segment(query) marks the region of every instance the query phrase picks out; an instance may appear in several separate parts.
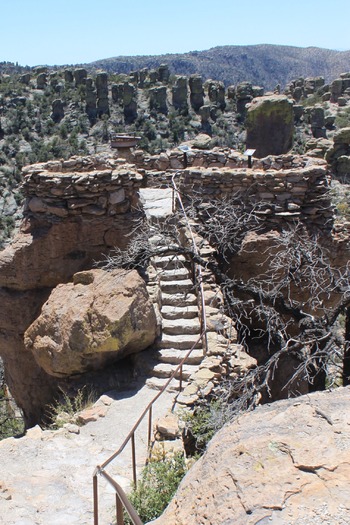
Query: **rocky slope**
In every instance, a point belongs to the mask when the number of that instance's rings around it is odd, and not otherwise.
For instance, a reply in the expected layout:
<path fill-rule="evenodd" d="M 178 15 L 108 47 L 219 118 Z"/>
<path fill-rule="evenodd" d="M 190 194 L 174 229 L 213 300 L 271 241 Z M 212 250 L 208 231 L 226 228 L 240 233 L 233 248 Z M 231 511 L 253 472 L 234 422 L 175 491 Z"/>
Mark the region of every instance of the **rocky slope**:
<path fill-rule="evenodd" d="M 235 422 L 222 429 L 212 440 L 206 453 L 194 466 L 184 479 L 167 510 L 153 525 L 208 525 L 212 524 L 229 525 L 348 525 L 350 508 L 349 502 L 350 492 L 348 481 L 350 474 L 350 447 L 349 388 L 340 388 L 331 392 L 316 393 L 263 406 L 242 416 Z"/>

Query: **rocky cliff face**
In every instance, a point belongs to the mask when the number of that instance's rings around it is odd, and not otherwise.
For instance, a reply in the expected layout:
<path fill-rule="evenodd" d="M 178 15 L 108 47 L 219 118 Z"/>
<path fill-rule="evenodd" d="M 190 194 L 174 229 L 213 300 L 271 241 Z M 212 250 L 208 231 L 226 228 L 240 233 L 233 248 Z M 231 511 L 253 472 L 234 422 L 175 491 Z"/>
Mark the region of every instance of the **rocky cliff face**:
<path fill-rule="evenodd" d="M 67 283 L 75 273 L 89 268 L 114 246 L 123 247 L 127 244 L 127 237 L 140 213 L 136 208 L 138 203 L 138 191 L 142 177 L 132 170 L 119 168 L 117 160 L 100 158 L 78 158 L 65 162 L 56 162 L 31 166 L 26 170 L 23 188 L 26 198 L 22 228 L 12 244 L 0 254 L 0 292 L 2 308 L 0 315 L 0 352 L 4 361 L 7 383 L 19 406 L 23 409 L 26 422 L 30 426 L 41 419 L 45 403 L 50 402 L 58 385 L 54 367 L 43 366 L 43 358 L 38 358 L 38 346 L 44 347 L 46 355 L 53 351 L 50 345 L 39 343 L 33 328 L 26 336 L 30 343 L 26 348 L 23 335 L 39 314 L 52 289 L 61 283 Z M 69 366 L 65 373 L 80 373 L 97 365 L 87 361 L 84 367 Z M 37 361 L 29 348 L 35 347 Z M 63 328 L 59 324 L 55 326 L 60 333 Z M 149 338 L 142 342 L 147 346 Z"/>
<path fill-rule="evenodd" d="M 204 456 L 194 465 L 181 484 L 173 500 L 163 515 L 151 524 L 156 525 L 220 524 L 225 525 L 237 524 L 242 525 L 318 525 L 322 523 L 332 525 L 347 525 L 350 508 L 349 501 L 350 493 L 348 479 L 350 474 L 349 457 L 350 438 L 349 399 L 349 388 L 340 388 L 331 392 L 317 393 L 264 406 L 242 416 L 235 422 L 221 430 L 214 438 Z"/>

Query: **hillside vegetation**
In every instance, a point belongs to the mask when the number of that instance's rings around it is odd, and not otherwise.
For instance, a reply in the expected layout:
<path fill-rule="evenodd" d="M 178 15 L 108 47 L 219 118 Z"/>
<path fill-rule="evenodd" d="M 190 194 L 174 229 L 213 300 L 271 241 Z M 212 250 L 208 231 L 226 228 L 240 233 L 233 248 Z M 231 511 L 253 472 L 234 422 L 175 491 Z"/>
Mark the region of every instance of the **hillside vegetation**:
<path fill-rule="evenodd" d="M 109 72 L 118 73 L 127 73 L 136 69 L 157 67 L 165 62 L 175 74 L 188 75 L 196 73 L 203 75 L 204 79 L 212 78 L 224 82 L 226 86 L 244 81 L 248 81 L 262 86 L 266 89 L 272 89 L 278 84 L 284 87 L 292 80 L 299 77 L 318 76 L 323 76 L 327 82 L 337 77 L 341 72 L 350 70 L 350 51 L 338 51 L 314 47 L 303 48 L 288 46 L 262 44 L 260 45 L 238 46 L 221 46 L 202 51 L 193 51 L 182 54 L 171 54 L 151 56 L 121 56 L 104 59 L 85 65 L 89 67 L 100 68 Z"/>

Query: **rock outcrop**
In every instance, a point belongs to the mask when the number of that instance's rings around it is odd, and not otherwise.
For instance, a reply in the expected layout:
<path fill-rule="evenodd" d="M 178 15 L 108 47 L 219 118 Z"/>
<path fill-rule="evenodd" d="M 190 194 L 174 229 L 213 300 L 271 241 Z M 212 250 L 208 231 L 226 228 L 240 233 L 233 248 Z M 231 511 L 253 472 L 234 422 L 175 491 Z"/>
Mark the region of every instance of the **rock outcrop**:
<path fill-rule="evenodd" d="M 145 283 L 136 271 L 126 272 L 120 269 L 109 272 L 99 269 L 77 273 L 73 277 L 73 283 L 61 284 L 54 288 L 36 320 L 26 331 L 24 339 L 26 350 L 32 352 L 38 365 L 50 376 L 65 377 L 101 368 L 107 364 L 144 349 L 155 341 L 157 325 L 154 310 L 149 300 Z"/>
<path fill-rule="evenodd" d="M 340 179 L 343 182 L 349 182 L 350 172 L 350 127 L 346 127 L 334 133 L 333 140 L 334 142 L 333 147 L 330 148 L 326 154 L 326 158 L 332 167 L 332 171 L 336 177 Z"/>
<path fill-rule="evenodd" d="M 332 525 L 348 525 L 350 489 L 348 482 L 350 474 L 349 452 L 350 436 L 349 388 L 340 388 L 330 392 L 316 393 L 263 406 L 242 416 L 235 422 L 221 430 L 211 442 L 205 455 L 194 465 L 181 484 L 174 498 L 163 515 L 151 525 L 186 525 L 190 524 L 253 525 L 318 525 L 323 522 Z"/>
<path fill-rule="evenodd" d="M 292 101 L 283 95 L 268 95 L 254 99 L 248 109 L 245 123 L 247 132 L 246 144 L 248 148 L 256 149 L 255 156 L 261 158 L 270 155 L 278 155 L 286 153 L 292 148 L 294 127 L 293 105 Z"/>
<path fill-rule="evenodd" d="M 79 158 L 62 161 L 56 161 L 30 166 L 24 170 L 23 192 L 26 196 L 24 219 L 21 230 L 10 246 L 0 253 L 0 293 L 2 306 L 0 316 L 0 354 L 3 358 L 6 372 L 6 381 L 18 405 L 23 411 L 28 427 L 41 420 L 45 405 L 50 402 L 57 387 L 57 380 L 47 374 L 24 345 L 24 333 L 37 317 L 43 304 L 48 298 L 52 289 L 61 283 L 67 283 L 76 272 L 88 269 L 114 246 L 125 247 L 134 222 L 141 215 L 138 210 L 138 190 L 143 177 L 131 170 L 120 168 L 117 160 L 113 158 L 95 157 Z"/>

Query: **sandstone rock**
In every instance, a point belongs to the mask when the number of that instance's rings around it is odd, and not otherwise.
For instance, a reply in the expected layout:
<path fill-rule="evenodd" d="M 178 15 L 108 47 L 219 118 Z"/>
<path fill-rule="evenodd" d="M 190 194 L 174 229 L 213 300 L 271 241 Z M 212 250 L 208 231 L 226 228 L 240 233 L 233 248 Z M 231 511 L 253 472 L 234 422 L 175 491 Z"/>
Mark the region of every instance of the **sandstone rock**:
<path fill-rule="evenodd" d="M 155 433 L 158 439 L 175 439 L 180 436 L 179 421 L 178 416 L 173 413 L 169 413 L 164 416 L 160 418 L 156 421 L 154 426 L 155 428 Z"/>
<path fill-rule="evenodd" d="M 347 525 L 350 508 L 350 491 L 348 480 L 350 475 L 349 452 L 350 434 L 349 403 L 350 390 L 341 388 L 330 392 L 319 393 L 262 406 L 254 411 L 241 416 L 238 420 L 222 429 L 212 440 L 205 455 L 195 463 L 182 482 L 174 498 L 162 516 L 154 521 L 152 525 L 224 524 L 255 525 L 306 525 L 326 523 L 330 525 Z"/>
<path fill-rule="evenodd" d="M 246 120 L 247 137 L 246 142 L 247 148 L 251 148 L 256 149 L 255 156 L 259 158 L 272 154 L 277 155 L 285 153 L 291 149 L 293 142 L 294 123 L 292 102 L 285 95 L 273 95 L 261 97 L 254 99 L 248 110 Z"/>
<path fill-rule="evenodd" d="M 167 105 L 167 94 L 165 85 L 160 87 L 156 87 L 149 89 L 149 93 L 150 97 L 149 101 L 151 110 L 153 109 L 160 112 L 164 114 L 167 114 L 168 110 Z"/>
<path fill-rule="evenodd" d="M 89 279 L 78 282 L 59 285 L 53 290 L 48 300 L 42 308 L 41 314 L 27 330 L 24 337 L 26 348 L 32 352 L 37 362 L 49 375 L 63 377 L 84 372 L 88 370 L 102 368 L 106 363 L 113 362 L 133 353 L 139 352 L 153 343 L 156 335 L 156 320 L 153 308 L 149 301 L 144 281 L 140 278 L 136 271 L 126 272 L 119 270 L 108 272 L 96 269 L 88 272 Z"/>

